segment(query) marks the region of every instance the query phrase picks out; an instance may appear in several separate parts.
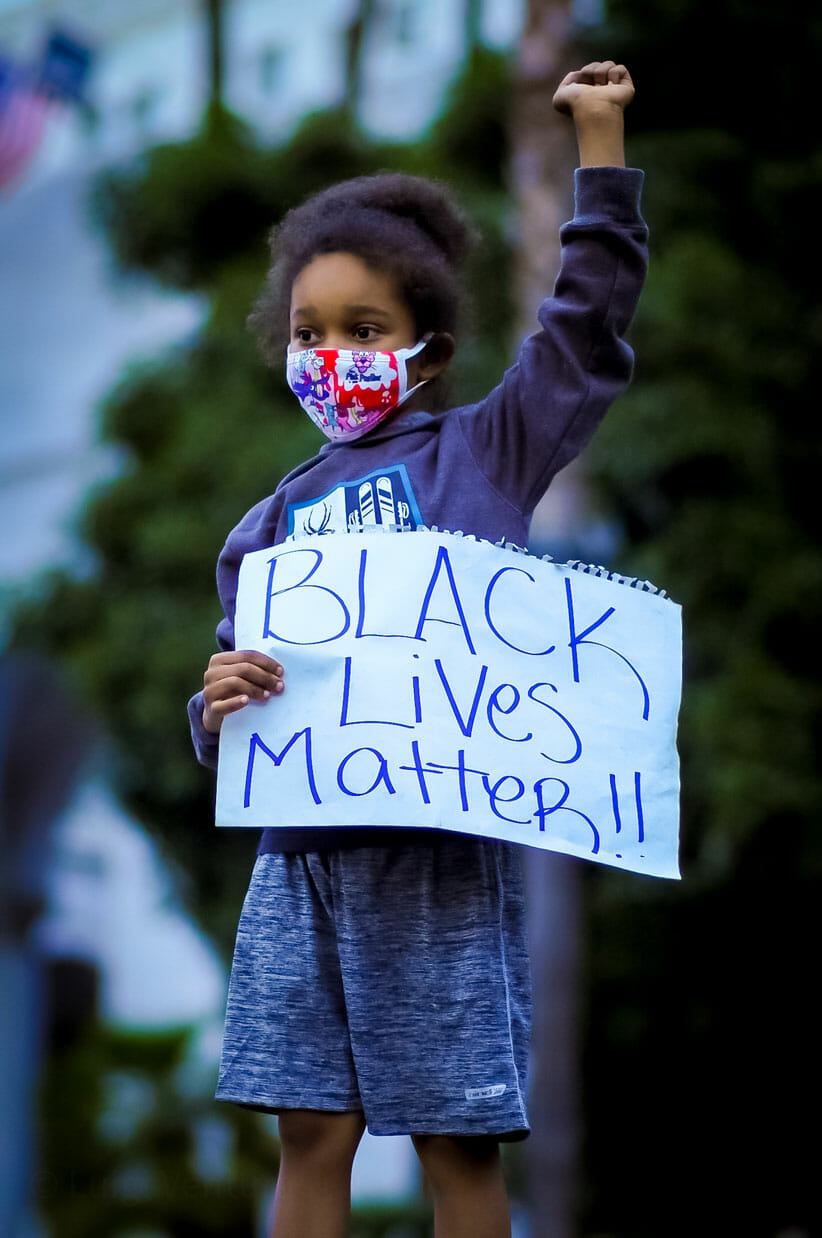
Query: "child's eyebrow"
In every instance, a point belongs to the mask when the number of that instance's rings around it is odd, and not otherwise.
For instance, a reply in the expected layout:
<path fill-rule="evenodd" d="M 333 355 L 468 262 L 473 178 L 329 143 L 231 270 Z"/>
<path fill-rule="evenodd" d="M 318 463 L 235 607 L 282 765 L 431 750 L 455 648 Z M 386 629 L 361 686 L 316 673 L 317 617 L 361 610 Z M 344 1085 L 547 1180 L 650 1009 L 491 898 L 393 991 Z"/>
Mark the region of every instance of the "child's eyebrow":
<path fill-rule="evenodd" d="M 354 315 L 383 316 L 390 316 L 391 311 L 384 306 L 363 305 L 354 304 L 343 306 L 344 313 Z M 310 305 L 297 307 L 291 311 L 291 319 L 316 316 L 318 312 L 317 307 Z"/>
<path fill-rule="evenodd" d="M 357 305 L 350 305 L 346 307 L 347 311 L 353 314 L 378 315 L 385 316 L 390 314 L 390 310 L 383 306 Z"/>

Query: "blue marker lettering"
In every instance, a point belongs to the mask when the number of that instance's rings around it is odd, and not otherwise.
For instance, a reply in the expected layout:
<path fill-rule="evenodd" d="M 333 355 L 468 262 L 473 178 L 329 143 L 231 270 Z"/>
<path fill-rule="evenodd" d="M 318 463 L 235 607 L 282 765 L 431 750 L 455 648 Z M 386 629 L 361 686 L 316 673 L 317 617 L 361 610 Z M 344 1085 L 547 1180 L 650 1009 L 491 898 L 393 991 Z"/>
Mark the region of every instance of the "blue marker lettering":
<path fill-rule="evenodd" d="M 505 573 L 515 572 L 527 577 L 532 583 L 536 583 L 535 578 L 522 568 L 507 566 L 500 569 L 492 578 L 486 590 L 484 604 L 485 615 L 488 626 L 501 642 L 518 652 L 531 656 L 544 656 L 553 652 L 557 646 L 553 645 L 539 651 L 531 651 L 522 649 L 505 638 L 494 624 L 490 613 L 491 597 L 498 581 Z"/>
<path fill-rule="evenodd" d="M 521 697 L 519 690 L 512 684 L 500 684 L 491 694 L 488 701 L 486 710 L 488 722 L 492 730 L 500 737 L 512 742 L 526 742 L 533 737 L 533 733 L 529 732 L 525 736 L 517 738 L 505 734 L 496 726 L 493 715 L 494 710 L 504 715 L 510 715 L 520 703 Z M 506 707 L 499 703 L 500 695 L 505 689 L 510 689 L 513 694 L 513 698 L 510 704 Z"/>
<path fill-rule="evenodd" d="M 486 665 L 482 665 L 467 722 L 463 718 L 452 692 L 449 682 L 440 660 L 436 658 L 434 664 L 445 692 L 454 717 L 463 734 L 467 737 L 471 736 L 488 669 Z"/>
<path fill-rule="evenodd" d="M 340 763 L 337 772 L 337 784 L 343 793 L 350 796 L 362 796 L 370 794 L 382 782 L 385 786 L 389 794 L 396 794 L 395 789 L 389 777 L 387 760 L 377 749 L 369 747 L 362 747 L 354 750 L 346 755 Z M 362 752 L 371 753 L 377 760 L 378 765 L 376 775 L 372 783 L 364 790 L 358 791 L 352 790 L 343 782 L 343 773 L 350 760 Z"/>
<path fill-rule="evenodd" d="M 279 753 L 274 753 L 261 739 L 258 733 L 252 733 L 250 739 L 244 793 L 244 809 L 250 806 L 253 773 L 256 753 L 260 750 L 278 767 L 297 740 L 301 738 L 305 739 L 305 752 L 306 772 L 310 791 L 315 804 L 320 805 L 322 801 L 317 790 L 313 768 L 311 737 L 311 729 L 309 725 L 301 731 L 295 733 Z"/>
<path fill-rule="evenodd" d="M 414 635 L 417 640 L 426 640 L 422 633 L 426 622 L 435 622 L 461 627 L 468 648 L 472 655 L 476 653 L 457 588 L 451 563 L 445 546 L 439 546 L 435 564 L 423 601 Z M 440 573 L 444 567 L 451 594 L 459 619 L 451 620 L 428 616 L 428 610 Z"/>
<path fill-rule="evenodd" d="M 351 684 L 352 656 L 346 656 L 344 660 L 344 670 L 340 720 L 340 727 L 354 725 L 385 725 L 399 727 L 407 729 L 414 729 L 414 723 L 406 723 L 398 721 L 373 719 L 353 719 L 349 717 L 349 708 Z M 415 704 L 418 704 L 417 695 L 415 693 Z M 421 718 L 417 718 L 418 723 Z"/>
<path fill-rule="evenodd" d="M 556 693 L 558 689 L 551 683 L 535 683 L 528 690 L 529 698 L 550 711 L 569 729 L 574 745 L 574 751 L 570 757 L 562 758 L 550 756 L 542 751 L 540 755 L 555 763 L 562 764 L 571 764 L 578 760 L 582 753 L 582 743 L 581 738 L 571 722 L 557 709 L 536 695 L 536 689 L 543 687 L 548 687 Z"/>
<path fill-rule="evenodd" d="M 350 616 L 347 606 L 340 596 L 325 586 L 308 583 L 320 566 L 323 556 L 321 551 L 313 548 L 299 548 L 301 549 L 284 552 L 270 560 L 264 623 L 263 628 L 263 640 L 272 639 L 288 644 L 299 645 L 313 645 L 325 643 L 339 639 L 350 627 Z M 333 597 L 343 613 L 343 626 L 334 634 L 315 641 L 297 640 L 291 639 L 275 631 L 271 625 L 272 600 L 301 588 L 316 590 Z M 272 588 L 278 563 L 290 555 L 306 554 L 314 556 L 314 562 L 308 572 L 300 581 L 278 590 Z"/>
<path fill-rule="evenodd" d="M 539 779 L 534 785 L 534 791 L 537 801 L 537 812 L 532 815 L 538 819 L 540 832 L 545 832 L 545 821 L 548 816 L 561 811 L 573 814 L 583 819 L 590 828 L 593 835 L 593 845 L 591 849 L 591 854 L 597 854 L 600 847 L 600 837 L 597 828 L 588 816 L 580 811 L 565 806 L 570 790 L 569 785 L 559 778 L 550 777 Z M 546 805 L 543 798 L 543 786 L 555 782 L 561 789 L 558 800 L 553 805 Z"/>
<path fill-rule="evenodd" d="M 612 653 L 628 666 L 640 685 L 643 695 L 643 720 L 649 720 L 650 700 L 647 686 L 636 668 L 626 657 L 613 647 L 586 639 L 589 635 L 604 623 L 616 612 L 612 606 L 581 633 L 577 634 L 570 578 L 566 578 L 565 583 L 570 640 L 569 647 L 571 651 L 574 682 L 580 683 L 579 666 L 577 650 L 579 645 L 587 645 L 602 648 Z"/>
<path fill-rule="evenodd" d="M 515 824 L 524 825 L 529 824 L 531 818 L 524 820 L 512 818 L 499 811 L 496 806 L 497 802 L 508 803 L 515 802 L 521 798 L 525 791 L 525 783 L 517 777 L 512 775 L 505 775 L 497 780 L 492 787 L 488 775 L 483 775 L 483 784 L 489 797 L 489 804 L 493 813 L 501 819 Z M 500 788 L 508 781 L 515 783 L 517 787 L 516 793 L 509 796 L 500 795 Z"/>

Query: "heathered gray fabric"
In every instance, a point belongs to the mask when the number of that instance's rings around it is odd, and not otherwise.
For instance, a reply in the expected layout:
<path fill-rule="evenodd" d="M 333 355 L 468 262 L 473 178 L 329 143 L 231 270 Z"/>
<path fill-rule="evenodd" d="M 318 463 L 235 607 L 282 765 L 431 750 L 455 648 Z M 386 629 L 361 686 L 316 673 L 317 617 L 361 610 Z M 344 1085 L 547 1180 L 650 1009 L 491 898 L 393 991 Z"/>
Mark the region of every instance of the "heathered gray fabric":
<path fill-rule="evenodd" d="M 363 847 L 320 852 L 262 854 L 257 859 L 239 925 L 230 989 L 217 1098 L 268 1109 L 363 1110 L 371 1134 L 438 1133 L 523 1138 L 529 1131 L 524 1095 L 530 1028 L 530 981 L 525 932 L 520 849 L 500 842 L 446 835 L 434 842 L 393 847 Z"/>

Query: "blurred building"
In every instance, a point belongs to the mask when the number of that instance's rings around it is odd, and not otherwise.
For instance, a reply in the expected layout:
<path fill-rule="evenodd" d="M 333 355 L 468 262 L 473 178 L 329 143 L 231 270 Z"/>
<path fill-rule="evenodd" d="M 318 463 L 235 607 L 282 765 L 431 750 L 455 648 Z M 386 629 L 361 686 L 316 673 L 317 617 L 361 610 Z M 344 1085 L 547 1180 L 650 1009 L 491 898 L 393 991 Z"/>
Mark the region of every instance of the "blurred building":
<path fill-rule="evenodd" d="M 79 98 L 54 100 L 18 174 L 0 193 L 0 255 L 5 291 L 0 317 L 3 354 L 0 372 L 0 409 L 5 429 L 0 478 L 0 516 L 26 528 L 0 549 L 0 587 L 26 580 L 34 568 L 76 558 L 78 551 L 69 526 L 79 498 L 91 484 L 118 466 L 94 444 L 94 408 L 130 357 L 146 355 L 196 328 L 201 313 L 195 298 L 161 294 L 146 283 L 113 278 L 104 245 L 88 228 L 85 201 L 90 178 L 100 166 L 129 159 L 149 144 L 189 136 L 199 124 L 210 89 L 206 3 L 189 0 L 0 0 L 0 55 L 36 82 L 49 42 L 56 34 L 90 55 L 90 71 Z M 223 91 L 225 102 L 270 141 L 283 140 L 303 115 L 339 101 L 344 90 L 346 32 L 359 7 L 353 0 L 316 0 L 308 21 L 297 18 L 289 0 L 226 0 L 222 7 Z M 428 0 L 376 0 L 365 38 L 358 112 L 365 128 L 384 137 L 412 137 L 434 117 L 465 51 L 465 6 Z M 494 46 L 511 46 L 520 28 L 525 0 L 487 0 L 478 6 L 480 37 Z"/>
<path fill-rule="evenodd" d="M 185 136 L 198 125 L 209 86 L 207 0 L 0 0 L 0 52 L 30 64 L 41 52 L 50 29 L 60 28 L 94 53 L 93 85 L 87 106 L 50 129 L 38 166 L 43 171 L 119 158 L 153 141 Z M 341 99 L 345 85 L 345 42 L 347 29 L 364 6 L 356 0 L 316 0 L 306 18 L 286 0 L 223 0 L 222 15 L 224 57 L 223 88 L 226 105 L 252 123 L 266 139 L 282 140 L 305 113 L 328 106 Z M 366 128 L 379 136 L 405 138 L 420 132 L 436 114 L 444 92 L 464 57 L 467 2 L 443 4 L 435 0 L 375 0 L 366 30 L 359 117 Z M 477 7 L 477 35 L 488 45 L 508 48 L 516 42 L 523 20 L 526 0 L 481 0 Z"/>

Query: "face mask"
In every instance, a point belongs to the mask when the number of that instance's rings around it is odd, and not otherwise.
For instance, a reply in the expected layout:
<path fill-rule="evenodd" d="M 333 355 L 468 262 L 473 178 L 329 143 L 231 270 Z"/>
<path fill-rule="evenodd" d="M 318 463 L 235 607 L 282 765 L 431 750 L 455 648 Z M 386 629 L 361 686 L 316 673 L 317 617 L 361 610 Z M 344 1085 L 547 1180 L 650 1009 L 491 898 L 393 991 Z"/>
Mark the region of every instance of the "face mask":
<path fill-rule="evenodd" d="M 386 352 L 328 349 L 309 349 L 287 353 L 286 376 L 288 384 L 304 411 L 329 439 L 350 441 L 364 435 L 385 419 L 428 379 L 408 389 L 407 361 L 421 352 L 432 336 L 426 335 L 415 347 Z"/>

